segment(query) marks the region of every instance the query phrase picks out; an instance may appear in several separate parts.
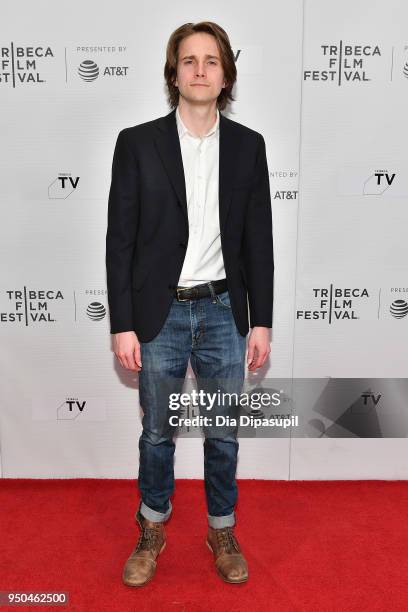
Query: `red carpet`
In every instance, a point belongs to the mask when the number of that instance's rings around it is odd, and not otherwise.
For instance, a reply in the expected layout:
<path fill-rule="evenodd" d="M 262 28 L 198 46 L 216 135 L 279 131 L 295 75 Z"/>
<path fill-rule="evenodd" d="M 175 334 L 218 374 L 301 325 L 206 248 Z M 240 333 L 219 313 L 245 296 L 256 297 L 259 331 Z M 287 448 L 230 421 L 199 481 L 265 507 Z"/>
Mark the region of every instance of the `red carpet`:
<path fill-rule="evenodd" d="M 222 582 L 215 572 L 211 554 L 205 544 L 206 523 L 203 485 L 201 481 L 178 480 L 173 500 L 174 512 L 166 527 L 167 546 L 159 560 L 157 572 L 152 582 L 141 588 L 126 587 L 121 581 L 122 567 L 136 542 L 139 532 L 133 517 L 139 497 L 134 480 L 59 480 L 1 479 L 0 502 L 1 545 L 0 570 L 0 590 L 39 591 L 68 591 L 71 602 L 66 606 L 47 606 L 47 610 L 110 611 L 246 611 L 331 611 L 408 611 L 408 481 L 240 481 L 236 533 L 248 561 L 250 576 L 248 582 L 240 585 L 230 585 Z M 23 606 L 15 609 L 33 610 L 37 608 Z"/>

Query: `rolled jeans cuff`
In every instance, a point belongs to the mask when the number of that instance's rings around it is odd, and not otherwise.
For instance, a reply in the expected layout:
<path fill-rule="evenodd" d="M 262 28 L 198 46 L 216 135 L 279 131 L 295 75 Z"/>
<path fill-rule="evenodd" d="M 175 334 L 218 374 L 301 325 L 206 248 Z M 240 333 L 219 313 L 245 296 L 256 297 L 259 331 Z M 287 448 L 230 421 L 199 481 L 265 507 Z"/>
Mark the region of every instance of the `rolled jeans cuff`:
<path fill-rule="evenodd" d="M 150 521 L 157 522 L 162 522 L 166 521 L 169 517 L 172 511 L 172 505 L 169 499 L 169 507 L 166 513 L 161 513 L 154 510 L 147 506 L 142 500 L 139 510 L 143 517 Z"/>
<path fill-rule="evenodd" d="M 207 513 L 208 522 L 209 526 L 215 529 L 220 529 L 226 527 L 233 527 L 235 524 L 235 514 L 234 512 L 229 515 L 221 516 L 212 516 Z"/>

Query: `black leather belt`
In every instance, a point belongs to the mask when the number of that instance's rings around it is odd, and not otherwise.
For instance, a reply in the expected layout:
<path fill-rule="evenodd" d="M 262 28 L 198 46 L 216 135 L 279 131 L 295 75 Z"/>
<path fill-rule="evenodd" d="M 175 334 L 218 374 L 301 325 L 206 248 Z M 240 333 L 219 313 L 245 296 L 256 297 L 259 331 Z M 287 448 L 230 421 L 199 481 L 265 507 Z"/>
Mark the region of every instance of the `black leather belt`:
<path fill-rule="evenodd" d="M 175 296 L 178 301 L 184 301 L 192 299 L 197 299 L 205 297 L 212 296 L 211 291 L 207 283 L 205 283 L 189 287 L 176 287 Z M 221 279 L 214 281 L 209 281 L 213 288 L 215 294 L 221 293 L 227 290 L 227 279 Z"/>

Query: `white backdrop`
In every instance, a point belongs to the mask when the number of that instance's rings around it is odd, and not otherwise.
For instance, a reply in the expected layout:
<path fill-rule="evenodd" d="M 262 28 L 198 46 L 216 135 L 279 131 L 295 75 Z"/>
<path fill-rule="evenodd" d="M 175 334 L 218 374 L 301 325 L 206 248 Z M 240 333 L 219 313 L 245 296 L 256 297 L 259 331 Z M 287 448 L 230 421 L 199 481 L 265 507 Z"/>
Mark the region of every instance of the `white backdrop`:
<path fill-rule="evenodd" d="M 341 0 L 300 0 L 221 3 L 209 0 L 203 13 L 192 12 L 188 1 L 89 3 L 43 1 L 16 5 L 8 0 L 3 5 L 0 77 L 1 115 L 1 278 L 0 283 L 1 377 L 0 452 L 2 477 L 135 477 L 138 466 L 138 439 L 141 429 L 136 374 L 121 369 L 112 351 L 107 306 L 105 263 L 107 201 L 114 144 L 120 129 L 168 114 L 163 77 L 166 44 L 171 32 L 182 23 L 212 19 L 227 30 L 236 57 L 238 74 L 236 99 L 226 115 L 265 135 L 271 186 L 276 270 L 272 352 L 268 366 L 257 377 L 366 377 L 374 380 L 373 394 L 381 403 L 393 390 L 375 379 L 405 377 L 408 318 L 405 235 L 407 223 L 406 105 L 408 82 L 407 4 L 402 1 Z M 407 478 L 407 442 L 402 438 L 323 437 L 241 440 L 238 476 L 265 478 Z M 177 442 L 176 477 L 202 477 L 202 440 L 181 438 Z"/>

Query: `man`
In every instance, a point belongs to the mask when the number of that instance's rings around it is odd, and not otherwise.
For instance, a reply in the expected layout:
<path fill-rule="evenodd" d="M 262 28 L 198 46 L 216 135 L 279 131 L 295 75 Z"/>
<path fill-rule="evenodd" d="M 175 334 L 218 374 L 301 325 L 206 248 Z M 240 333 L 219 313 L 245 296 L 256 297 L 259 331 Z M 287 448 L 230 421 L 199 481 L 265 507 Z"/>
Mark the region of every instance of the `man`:
<path fill-rule="evenodd" d="M 190 361 L 200 388 L 219 387 L 240 393 L 245 373 L 245 339 L 248 332 L 248 302 L 250 318 L 247 364 L 250 372 L 262 366 L 270 351 L 269 330 L 272 326 L 273 285 L 273 253 L 270 191 L 264 139 L 261 134 L 223 116 L 220 112 L 233 97 L 231 93 L 236 77 L 236 68 L 228 36 L 222 28 L 213 22 L 182 25 L 170 36 L 164 73 L 173 110 L 166 116 L 120 131 L 115 148 L 109 197 L 106 248 L 108 299 L 115 354 L 124 368 L 139 372 L 139 396 L 143 414 L 143 431 L 139 440 L 140 460 L 138 485 L 141 493 L 141 502 L 136 515 L 141 531 L 138 543 L 126 563 L 123 572 L 123 583 L 132 586 L 145 585 L 154 575 L 158 556 L 165 547 L 164 523 L 172 511 L 170 498 L 174 489 L 173 457 L 174 453 L 173 428 L 169 427 L 169 405 L 163 390 L 179 393 Z M 238 447 L 236 427 L 228 427 L 218 431 L 214 428 L 205 431 L 204 452 L 205 489 L 208 509 L 207 544 L 213 553 L 217 572 L 223 580 L 232 583 L 245 582 L 248 577 L 248 566 L 234 533 L 237 488 L 235 478 Z M 212 410 L 221 414 L 225 408 L 217 404 Z"/>

